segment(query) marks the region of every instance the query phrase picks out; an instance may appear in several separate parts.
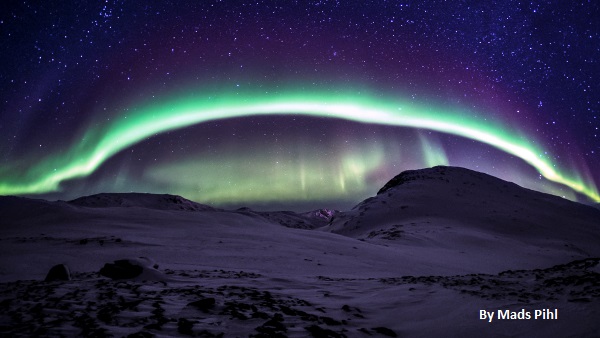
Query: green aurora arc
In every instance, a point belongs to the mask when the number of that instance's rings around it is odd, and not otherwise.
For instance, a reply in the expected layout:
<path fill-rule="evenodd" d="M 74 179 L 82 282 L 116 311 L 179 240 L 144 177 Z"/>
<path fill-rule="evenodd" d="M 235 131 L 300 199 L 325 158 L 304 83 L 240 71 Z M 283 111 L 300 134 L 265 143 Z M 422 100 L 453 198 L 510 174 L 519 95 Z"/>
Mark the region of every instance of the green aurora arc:
<path fill-rule="evenodd" d="M 467 114 L 440 107 L 421 107 L 411 103 L 367 97 L 360 95 L 347 95 L 324 93 L 309 94 L 305 92 L 275 93 L 256 93 L 206 96 L 172 100 L 157 104 L 130 109 L 131 114 L 111 119 L 110 123 L 98 124 L 85 130 L 79 142 L 64 153 L 48 155 L 24 171 L 18 166 L 6 166 L 1 170 L 0 195 L 35 194 L 58 191 L 62 181 L 88 176 L 113 155 L 156 134 L 214 120 L 261 115 L 300 115 L 343 119 L 357 122 L 426 129 L 460 136 L 487 144 L 519 158 L 533 167 L 548 180 L 564 185 L 598 202 L 600 197 L 594 184 L 585 182 L 580 176 L 559 170 L 538 147 L 534 146 L 526 137 L 516 134 L 515 130 L 487 120 L 477 119 Z"/>

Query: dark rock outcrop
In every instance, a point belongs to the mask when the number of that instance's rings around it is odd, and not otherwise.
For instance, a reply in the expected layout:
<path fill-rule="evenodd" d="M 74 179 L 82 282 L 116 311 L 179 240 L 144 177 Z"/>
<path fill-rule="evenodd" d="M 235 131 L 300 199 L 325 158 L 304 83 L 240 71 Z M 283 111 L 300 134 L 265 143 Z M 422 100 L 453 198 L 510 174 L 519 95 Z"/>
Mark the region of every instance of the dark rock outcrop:
<path fill-rule="evenodd" d="M 56 265 L 51 268 L 46 276 L 45 280 L 46 282 L 55 281 L 67 281 L 71 280 L 71 277 L 69 269 L 65 264 L 60 264 Z"/>
<path fill-rule="evenodd" d="M 189 303 L 188 306 L 192 306 L 202 311 L 207 312 L 214 307 L 215 303 L 215 298 L 210 297 L 208 298 L 203 298 L 193 302 Z"/>
<path fill-rule="evenodd" d="M 113 263 L 106 263 L 104 266 L 99 272 L 102 276 L 108 277 L 114 280 L 127 279 L 131 279 L 141 275 L 144 269 L 142 266 L 136 264 L 129 260 L 124 259 L 120 260 L 117 260 Z"/>

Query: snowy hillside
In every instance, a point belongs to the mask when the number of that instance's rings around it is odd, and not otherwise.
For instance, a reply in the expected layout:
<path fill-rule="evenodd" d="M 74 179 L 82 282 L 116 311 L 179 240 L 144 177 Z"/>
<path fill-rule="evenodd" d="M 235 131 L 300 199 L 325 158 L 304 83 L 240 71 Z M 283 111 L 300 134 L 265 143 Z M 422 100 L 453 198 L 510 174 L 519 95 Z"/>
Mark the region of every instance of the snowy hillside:
<path fill-rule="evenodd" d="M 139 337 L 154 336 L 359 337 L 509 335 L 559 335 L 592 336 L 600 331 L 600 245 L 600 210 L 526 189 L 493 177 L 461 168 L 437 167 L 402 173 L 385 185 L 377 195 L 360 203 L 350 211 L 315 210 L 301 214 L 287 211 L 260 212 L 245 208 L 229 211 L 216 209 L 172 195 L 132 194 L 103 194 L 84 197 L 68 202 L 53 202 L 15 197 L 0 197 L 0 336 L 83 336 L 106 335 Z M 558 320 L 480 320 L 480 311 L 531 311 L 558 308 Z M 48 271 L 59 263 L 58 271 L 70 275 L 70 280 L 53 277 L 46 281 Z"/>
<path fill-rule="evenodd" d="M 511 268 L 534 268 L 540 266 L 563 263 L 578 259 L 600 256 L 600 212 L 593 208 L 558 197 L 533 191 L 485 174 L 462 168 L 441 167 L 403 172 L 388 182 L 375 196 L 360 203 L 350 211 L 338 213 L 326 230 L 364 241 L 394 247 L 423 255 L 433 255 L 432 260 L 444 259 L 448 264 L 477 271 L 492 273 Z"/>

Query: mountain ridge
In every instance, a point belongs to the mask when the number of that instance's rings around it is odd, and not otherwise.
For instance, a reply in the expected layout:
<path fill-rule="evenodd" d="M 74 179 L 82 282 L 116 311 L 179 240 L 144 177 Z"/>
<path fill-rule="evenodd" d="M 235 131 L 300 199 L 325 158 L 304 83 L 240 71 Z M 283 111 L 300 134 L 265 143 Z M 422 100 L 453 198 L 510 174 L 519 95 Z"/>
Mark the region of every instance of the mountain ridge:
<path fill-rule="evenodd" d="M 142 207 L 165 210 L 200 211 L 214 211 L 218 209 L 211 206 L 195 202 L 178 195 L 166 194 L 158 194 L 130 192 L 132 193 L 102 193 L 84 196 L 68 201 L 69 204 L 78 206 L 98 208 L 109 207 Z"/>
<path fill-rule="evenodd" d="M 43 201 L 47 203 L 64 203 L 75 206 L 96 208 L 109 207 L 139 207 L 164 210 L 205 211 L 226 210 L 193 201 L 179 195 L 131 192 L 125 193 L 117 192 L 115 193 L 101 193 L 83 196 L 67 201 L 59 200 L 55 201 L 17 196 L 0 196 L 5 202 L 9 198 L 34 203 Z M 529 189 L 491 175 L 465 168 L 449 166 L 436 166 L 429 168 L 403 171 L 391 179 L 380 188 L 375 195 L 359 202 L 353 209 L 370 200 L 389 191 L 416 183 L 435 180 L 450 183 L 449 177 L 458 173 L 468 180 L 475 181 L 488 180 L 496 182 L 496 188 L 505 188 L 510 187 L 537 194 L 537 198 L 542 200 L 549 199 L 560 200 L 593 209 L 600 210 L 600 204 L 585 204 L 565 199 L 561 197 Z M 292 212 L 299 215 L 318 218 L 329 221 L 337 214 L 344 211 L 323 208 L 302 212 Z M 257 213 L 267 213 L 275 211 L 257 211 L 246 207 L 230 211 L 243 211 Z M 461 184 L 474 184 L 465 181 Z"/>

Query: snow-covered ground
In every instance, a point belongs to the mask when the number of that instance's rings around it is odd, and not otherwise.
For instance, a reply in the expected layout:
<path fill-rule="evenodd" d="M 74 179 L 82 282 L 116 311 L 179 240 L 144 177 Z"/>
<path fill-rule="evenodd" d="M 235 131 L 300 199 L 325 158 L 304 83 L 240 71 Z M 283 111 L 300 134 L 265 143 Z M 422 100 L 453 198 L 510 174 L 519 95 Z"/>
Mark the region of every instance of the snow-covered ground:
<path fill-rule="evenodd" d="M 177 196 L 141 194 L 101 194 L 63 203 L 12 197 L 0 197 L 0 336 L 69 336 L 103 334 L 118 336 L 245 336 L 313 336 L 317 337 L 422 336 L 594 336 L 600 334 L 600 210 L 529 190 L 493 177 L 461 168 L 437 167 L 399 174 L 376 195 L 348 211 L 319 210 L 301 214 L 289 212 L 259 212 L 246 209 L 225 211 L 198 204 Z M 143 275 L 133 279 L 113 280 L 98 274 L 103 265 L 120 259 L 130 259 L 145 267 Z M 56 264 L 67 264 L 72 274 L 72 280 L 43 282 L 49 269 Z M 558 319 L 534 319 L 535 310 L 557 310 Z M 531 313 L 532 319 L 497 319 L 506 313 Z M 480 319 L 481 310 L 495 313 L 492 321 Z"/>

